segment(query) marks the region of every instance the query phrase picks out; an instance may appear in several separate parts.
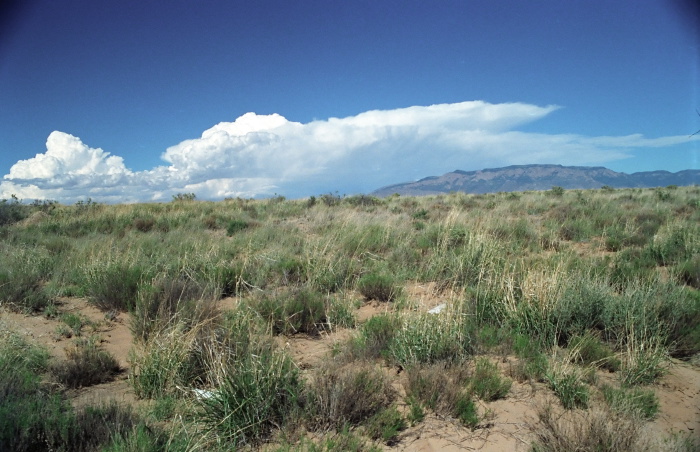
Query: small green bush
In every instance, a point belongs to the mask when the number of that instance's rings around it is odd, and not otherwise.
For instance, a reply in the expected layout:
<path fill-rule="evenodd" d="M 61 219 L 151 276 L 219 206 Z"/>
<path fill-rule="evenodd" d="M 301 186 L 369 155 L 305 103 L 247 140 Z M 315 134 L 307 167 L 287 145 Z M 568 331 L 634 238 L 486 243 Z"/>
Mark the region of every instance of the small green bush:
<path fill-rule="evenodd" d="M 228 236 L 232 236 L 240 232 L 245 230 L 250 227 L 250 223 L 247 221 L 239 219 L 230 220 L 226 228 Z"/>
<path fill-rule="evenodd" d="M 379 412 L 370 418 L 365 423 L 365 429 L 367 436 L 374 440 L 380 440 L 388 445 L 394 444 L 399 433 L 407 428 L 407 424 L 404 418 L 394 405 Z"/>
<path fill-rule="evenodd" d="M 349 342 L 349 352 L 353 358 L 362 359 L 374 359 L 386 355 L 390 344 L 394 337 L 399 326 L 399 320 L 397 316 L 389 314 L 381 314 L 372 317 L 360 326 L 358 336 Z"/>
<path fill-rule="evenodd" d="M 678 277 L 683 283 L 696 289 L 700 289 L 700 254 L 699 254 L 678 264 L 677 271 Z"/>
<path fill-rule="evenodd" d="M 478 426 L 480 419 L 478 415 L 478 411 L 474 402 L 468 394 L 462 392 L 456 400 L 454 408 L 453 415 L 463 423 L 466 426 L 473 430 Z"/>
<path fill-rule="evenodd" d="M 611 372 L 615 372 L 619 370 L 621 366 L 621 362 L 610 348 L 598 338 L 590 334 L 582 336 L 574 336 L 569 341 L 568 348 L 575 351 L 575 361 L 585 365 L 594 365 L 606 369 Z"/>
<path fill-rule="evenodd" d="M 270 325 L 271 334 L 291 334 L 304 333 L 315 335 L 324 329 L 327 323 L 326 314 L 327 310 L 326 301 L 320 293 L 308 289 L 303 288 L 290 291 L 281 292 L 273 296 L 263 295 L 251 303 L 251 307 Z"/>
<path fill-rule="evenodd" d="M 422 314 L 420 315 L 407 315 L 389 344 L 387 355 L 395 363 L 405 367 L 418 363 L 424 363 L 428 364 L 443 361 L 449 361 L 460 362 L 465 360 L 472 354 L 472 346 L 471 339 L 457 318 L 450 318 L 444 315 Z"/>

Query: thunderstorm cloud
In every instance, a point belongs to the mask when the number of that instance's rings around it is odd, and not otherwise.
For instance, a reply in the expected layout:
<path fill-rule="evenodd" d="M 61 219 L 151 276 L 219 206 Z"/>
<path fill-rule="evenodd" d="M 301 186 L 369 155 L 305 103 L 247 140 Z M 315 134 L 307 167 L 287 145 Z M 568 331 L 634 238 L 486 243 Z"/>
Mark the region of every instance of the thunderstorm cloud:
<path fill-rule="evenodd" d="M 372 191 L 382 186 L 461 169 L 477 169 L 515 164 L 552 163 L 568 165 L 598 165 L 630 157 L 630 149 L 669 146 L 687 141 L 689 137 L 667 137 L 648 139 L 640 135 L 609 137 L 589 137 L 573 134 L 546 134 L 518 131 L 519 126 L 542 119 L 559 108 L 555 106 L 541 106 L 519 103 L 492 104 L 480 101 L 369 111 L 354 116 L 301 123 L 289 121 L 279 114 L 265 115 L 246 113 L 232 122 L 222 122 L 204 131 L 200 137 L 187 140 L 166 149 L 161 156 L 164 164 L 147 171 L 129 171 L 121 157 L 83 143 L 79 138 L 60 131 L 51 132 L 46 143 L 46 151 L 30 159 L 18 161 L 0 183 L 0 198 L 9 198 L 12 193 L 23 199 L 53 199 L 69 203 L 89 197 L 104 202 L 164 201 L 181 192 L 195 193 L 199 199 L 222 199 L 226 197 L 260 197 L 278 193 L 293 198 L 336 191 L 349 194 Z"/>

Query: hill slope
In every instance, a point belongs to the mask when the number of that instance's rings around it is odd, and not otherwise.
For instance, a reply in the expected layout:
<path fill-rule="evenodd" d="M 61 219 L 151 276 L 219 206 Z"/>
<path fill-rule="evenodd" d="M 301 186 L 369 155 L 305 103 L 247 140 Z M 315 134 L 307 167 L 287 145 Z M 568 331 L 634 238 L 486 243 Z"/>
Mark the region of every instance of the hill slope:
<path fill-rule="evenodd" d="M 537 165 L 521 165 L 467 172 L 458 170 L 439 176 L 427 177 L 418 181 L 397 184 L 384 187 L 372 192 L 376 196 L 386 196 L 396 193 L 413 196 L 425 195 L 459 191 L 470 193 L 482 193 L 539 190 L 547 190 L 554 186 L 560 186 L 567 189 L 595 189 L 606 185 L 616 188 L 645 188 L 672 185 L 687 185 L 700 184 L 700 170 L 687 170 L 674 173 L 666 171 L 639 172 L 631 174 L 616 172 L 603 167 L 586 167 L 536 164 Z"/>

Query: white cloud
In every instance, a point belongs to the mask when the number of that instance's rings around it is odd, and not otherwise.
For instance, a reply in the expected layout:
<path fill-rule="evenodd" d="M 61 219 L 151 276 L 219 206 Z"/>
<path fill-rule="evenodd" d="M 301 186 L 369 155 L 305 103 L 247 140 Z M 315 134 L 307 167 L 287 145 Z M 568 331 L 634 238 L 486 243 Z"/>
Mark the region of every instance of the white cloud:
<path fill-rule="evenodd" d="M 302 123 L 288 121 L 283 116 L 248 113 L 231 122 L 222 122 L 203 132 L 201 137 L 184 141 L 165 150 L 161 157 L 166 164 L 147 171 L 133 172 L 126 168 L 122 158 L 83 144 L 79 138 L 57 131 L 48 136 L 46 152 L 16 163 L 0 184 L 0 199 L 14 194 L 25 199 L 46 198 L 69 202 L 88 197 L 104 202 L 167 201 L 177 192 L 195 192 L 199 198 L 249 197 L 279 193 L 293 198 L 337 190 L 342 193 L 366 192 L 383 186 L 458 169 L 476 169 L 514 164 L 551 163 L 574 165 L 596 165 L 629 157 L 631 148 L 668 146 L 689 141 L 689 137 L 667 137 L 648 139 L 640 135 L 617 137 L 588 137 L 571 134 L 552 135 L 520 132 L 513 128 L 543 118 L 559 107 L 516 103 L 492 104 L 475 100 L 470 102 L 369 111 L 355 116 Z"/>

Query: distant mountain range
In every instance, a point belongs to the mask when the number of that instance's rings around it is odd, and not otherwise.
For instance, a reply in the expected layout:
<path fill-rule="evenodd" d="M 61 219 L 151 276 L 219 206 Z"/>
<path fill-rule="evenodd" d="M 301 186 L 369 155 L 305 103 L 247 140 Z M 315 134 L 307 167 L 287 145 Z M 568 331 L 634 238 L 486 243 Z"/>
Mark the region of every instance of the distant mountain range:
<path fill-rule="evenodd" d="M 674 173 L 665 171 L 638 172 L 630 174 L 616 172 L 603 167 L 589 167 L 534 164 L 532 165 L 520 165 L 466 172 L 459 170 L 439 176 L 426 177 L 420 180 L 387 186 L 374 191 L 372 195 L 381 197 L 397 193 L 402 195 L 415 196 L 435 194 L 457 191 L 475 194 L 535 190 L 547 190 L 557 185 L 566 189 L 596 189 L 605 186 L 616 188 L 644 188 L 674 185 L 682 186 L 700 184 L 700 170 L 686 170 Z"/>

